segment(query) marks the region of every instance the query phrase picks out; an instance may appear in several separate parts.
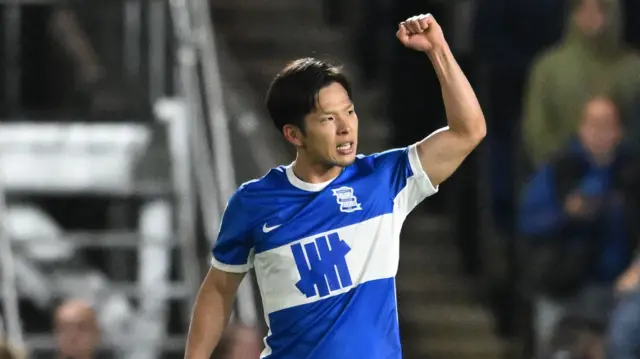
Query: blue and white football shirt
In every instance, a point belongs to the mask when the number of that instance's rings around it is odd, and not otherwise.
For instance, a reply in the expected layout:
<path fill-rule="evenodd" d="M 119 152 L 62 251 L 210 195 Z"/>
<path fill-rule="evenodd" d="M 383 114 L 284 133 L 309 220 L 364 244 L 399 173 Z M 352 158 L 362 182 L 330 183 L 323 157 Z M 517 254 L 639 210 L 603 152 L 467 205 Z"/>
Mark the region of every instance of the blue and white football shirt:
<path fill-rule="evenodd" d="M 269 327 L 262 358 L 279 359 L 400 359 L 401 355 L 395 288 L 395 280 L 399 259 L 399 238 L 402 224 L 409 212 L 424 199 L 437 191 L 422 168 L 415 145 L 368 156 L 360 156 L 337 177 L 329 182 L 317 184 L 305 183 L 295 176 L 290 165 L 273 169 L 262 178 L 242 185 L 232 197 L 223 217 L 220 233 L 213 250 L 212 266 L 230 272 L 245 272 L 254 266 L 263 302 L 266 321 Z"/>

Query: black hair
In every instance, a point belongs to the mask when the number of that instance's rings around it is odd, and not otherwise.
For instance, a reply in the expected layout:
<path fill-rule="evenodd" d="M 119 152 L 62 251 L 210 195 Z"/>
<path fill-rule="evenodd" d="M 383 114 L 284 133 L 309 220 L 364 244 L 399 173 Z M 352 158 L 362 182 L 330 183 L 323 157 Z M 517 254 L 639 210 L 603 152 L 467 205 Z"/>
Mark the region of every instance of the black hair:
<path fill-rule="evenodd" d="M 283 132 L 284 126 L 288 124 L 297 126 L 304 134 L 304 117 L 313 111 L 316 107 L 318 93 L 324 88 L 334 83 L 338 83 L 343 86 L 350 98 L 351 96 L 351 88 L 350 83 L 342 68 L 328 62 L 312 58 L 301 58 L 290 63 L 276 75 L 269 88 L 266 98 L 266 106 L 273 123 L 279 131 Z"/>

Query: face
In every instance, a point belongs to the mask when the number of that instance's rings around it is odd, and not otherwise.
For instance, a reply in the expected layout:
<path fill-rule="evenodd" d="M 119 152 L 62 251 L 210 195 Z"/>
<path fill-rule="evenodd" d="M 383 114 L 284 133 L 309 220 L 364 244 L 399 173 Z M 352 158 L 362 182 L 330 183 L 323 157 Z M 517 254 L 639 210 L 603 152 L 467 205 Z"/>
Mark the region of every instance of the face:
<path fill-rule="evenodd" d="M 604 27 L 605 23 L 605 15 L 602 7 L 601 0 L 582 0 L 581 3 L 574 13 L 574 21 L 585 36 L 594 37 L 599 35 Z"/>
<path fill-rule="evenodd" d="M 622 131 L 616 107 L 609 99 L 594 99 L 586 105 L 579 131 L 579 136 L 582 143 L 589 152 L 596 156 L 600 156 L 610 154 L 615 149 L 622 139 Z"/>
<path fill-rule="evenodd" d="M 91 354 L 94 350 L 98 343 L 99 336 L 96 322 L 92 313 L 82 308 L 64 308 L 57 314 L 55 326 L 55 332 L 59 350 L 62 355 L 71 358 L 85 357 Z"/>
<path fill-rule="evenodd" d="M 285 135 L 290 142 L 296 145 L 300 154 L 313 164 L 319 165 L 331 168 L 337 166 L 342 167 L 350 165 L 355 161 L 358 137 L 358 119 L 352 102 L 343 86 L 337 83 L 333 83 L 318 92 L 316 107 L 313 112 L 305 116 L 305 129 L 304 134 L 298 129 L 292 126 L 285 126 Z"/>

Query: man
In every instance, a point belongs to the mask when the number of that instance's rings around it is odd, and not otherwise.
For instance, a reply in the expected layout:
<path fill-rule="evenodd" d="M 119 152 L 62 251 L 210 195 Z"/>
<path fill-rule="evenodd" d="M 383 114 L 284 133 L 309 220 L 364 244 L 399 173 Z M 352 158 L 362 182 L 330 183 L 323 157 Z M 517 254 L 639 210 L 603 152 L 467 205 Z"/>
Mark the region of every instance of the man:
<path fill-rule="evenodd" d="M 604 94 L 611 97 L 620 107 L 621 111 L 625 114 L 640 83 L 640 57 L 623 44 L 621 38 L 621 17 L 619 0 L 570 0 L 571 14 L 563 42 L 541 56 L 532 66 L 524 107 L 522 130 L 525 147 L 530 160 L 537 167 L 543 164 L 571 138 L 580 120 L 580 115 L 583 104 L 591 97 L 598 94 Z"/>
<path fill-rule="evenodd" d="M 638 229 L 633 219 L 637 218 L 640 171 L 640 161 L 637 155 L 622 145 L 623 129 L 617 108 L 611 99 L 604 97 L 595 97 L 585 104 L 576 140 L 567 144 L 567 148 L 534 174 L 524 190 L 520 211 L 520 230 L 523 237 L 528 239 L 527 257 L 532 260 L 527 268 L 531 271 L 534 289 L 537 295 L 535 301 L 535 328 L 539 351 L 545 347 L 557 322 L 566 314 L 574 312 L 602 322 L 607 320 L 612 304 L 612 295 L 615 282 L 630 266 L 633 252 L 637 247 Z"/>
<path fill-rule="evenodd" d="M 54 327 L 58 348 L 58 357 L 68 359 L 91 359 L 97 357 L 98 347 L 100 339 L 100 331 L 96 316 L 94 311 L 90 304 L 80 300 L 69 300 L 60 305 L 55 313 L 54 322 Z"/>
<path fill-rule="evenodd" d="M 185 356 L 190 359 L 208 359 L 227 322 L 236 290 L 246 271 L 255 267 L 269 329 L 262 358 L 401 358 L 394 280 L 398 267 L 399 237 L 402 222 L 411 210 L 425 198 L 437 192 L 439 184 L 449 177 L 486 134 L 484 117 L 472 88 L 456 62 L 435 19 L 429 15 L 419 15 L 400 24 L 397 37 L 407 48 L 426 53 L 440 79 L 449 125 L 414 145 L 369 156 L 356 156 L 358 141 L 358 121 L 351 98 L 351 86 L 339 69 L 314 59 L 301 59 L 290 64 L 273 81 L 267 97 L 267 107 L 274 123 L 288 141 L 296 147 L 297 157 L 293 164 L 273 169 L 261 179 L 244 184 L 230 199 L 213 252 L 212 267 L 206 277 L 196 300 Z"/>

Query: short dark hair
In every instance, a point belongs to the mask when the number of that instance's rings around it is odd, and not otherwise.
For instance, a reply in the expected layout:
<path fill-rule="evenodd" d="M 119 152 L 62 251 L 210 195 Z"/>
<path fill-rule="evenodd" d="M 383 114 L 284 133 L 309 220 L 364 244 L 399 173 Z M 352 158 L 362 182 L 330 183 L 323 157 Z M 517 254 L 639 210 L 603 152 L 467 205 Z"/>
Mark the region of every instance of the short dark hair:
<path fill-rule="evenodd" d="M 304 132 L 304 117 L 315 109 L 317 101 L 317 97 L 320 90 L 334 83 L 338 83 L 344 87 L 351 98 L 351 86 L 342 68 L 331 63 L 313 58 L 301 58 L 290 63 L 276 75 L 269 88 L 266 98 L 267 109 L 272 120 L 277 129 L 282 132 L 285 125 L 290 124 L 298 127 Z"/>

